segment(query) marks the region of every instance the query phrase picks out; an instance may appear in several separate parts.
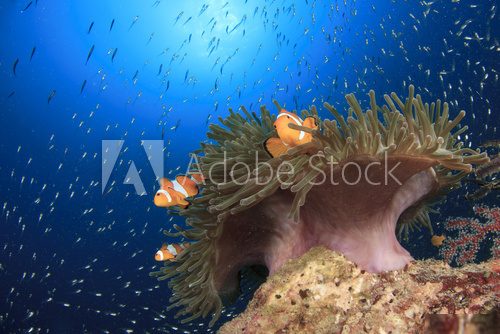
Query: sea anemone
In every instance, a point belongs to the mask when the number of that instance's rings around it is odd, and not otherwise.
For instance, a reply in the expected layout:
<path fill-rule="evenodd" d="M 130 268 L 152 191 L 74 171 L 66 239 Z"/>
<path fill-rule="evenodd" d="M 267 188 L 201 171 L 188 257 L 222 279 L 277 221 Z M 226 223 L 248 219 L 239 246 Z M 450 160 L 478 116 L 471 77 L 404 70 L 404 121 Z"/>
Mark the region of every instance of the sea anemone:
<path fill-rule="evenodd" d="M 302 116 L 316 116 L 320 127 L 316 130 L 290 124 L 290 128 L 312 133 L 313 141 L 289 149 L 286 154 L 273 158 L 264 149 L 263 142 L 271 136 L 276 136 L 273 124 L 275 118 L 265 107 L 261 107 L 260 116 L 241 107 L 242 114 L 231 111 L 228 117 L 220 120 L 223 126 L 211 125 L 208 137 L 212 142 L 202 145 L 198 167 L 207 181 L 200 196 L 194 199 L 188 209 L 179 211 L 190 228 L 185 230 L 177 226 L 178 234 L 195 242 L 173 262 L 167 264 L 159 271 L 151 274 L 161 280 L 168 279 L 173 294 L 169 308 L 182 307 L 177 316 L 188 316 L 183 322 L 213 313 L 211 325 L 219 318 L 222 308 L 222 299 L 238 294 L 238 272 L 247 265 L 265 265 L 272 275 L 287 259 L 298 257 L 314 246 L 321 245 L 340 252 L 363 269 L 372 272 L 400 269 L 413 259 L 396 238 L 396 229 L 403 235 L 420 225 L 431 227 L 428 215 L 428 204 L 454 186 L 472 169 L 471 164 L 480 164 L 489 161 L 487 156 L 469 148 L 464 148 L 458 137 L 468 129 L 459 125 L 465 111 L 450 120 L 448 103 L 423 103 L 419 95 L 414 96 L 414 87 L 410 85 L 408 98 L 403 102 L 395 93 L 384 95 L 385 105 L 378 106 L 374 92 L 370 90 L 370 109 L 364 112 L 353 94 L 346 96 L 349 107 L 347 120 L 332 105 L 324 104 L 336 120 L 320 120 L 315 106 L 302 111 Z"/>

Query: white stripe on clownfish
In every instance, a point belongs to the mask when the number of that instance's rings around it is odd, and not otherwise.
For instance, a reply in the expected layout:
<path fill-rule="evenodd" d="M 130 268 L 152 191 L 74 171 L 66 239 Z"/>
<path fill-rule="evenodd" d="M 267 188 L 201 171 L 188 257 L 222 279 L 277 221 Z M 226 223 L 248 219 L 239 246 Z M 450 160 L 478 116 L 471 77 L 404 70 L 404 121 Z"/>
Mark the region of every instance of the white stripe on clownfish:
<path fill-rule="evenodd" d="M 172 198 L 168 192 L 169 191 L 163 190 L 165 189 L 161 189 L 156 192 L 159 193 L 164 194 L 167 198 L 168 202 L 172 202 Z"/>
<path fill-rule="evenodd" d="M 160 250 L 156 252 L 156 255 L 160 256 L 159 257 L 159 261 L 163 261 L 164 257 L 163 254 L 164 253 Z"/>
<path fill-rule="evenodd" d="M 185 189 L 178 181 L 174 180 L 172 182 L 174 189 L 175 190 L 182 194 L 186 197 L 189 197 L 189 195 L 187 191 Z"/>
<path fill-rule="evenodd" d="M 174 256 L 177 256 L 177 252 L 176 248 L 172 245 L 171 244 L 167 246 L 167 250 Z"/>
<path fill-rule="evenodd" d="M 289 113 L 282 113 L 278 114 L 277 118 L 284 117 L 282 116 L 287 116 L 291 118 L 298 126 L 302 125 L 303 121 L 299 117 Z"/>
<path fill-rule="evenodd" d="M 303 124 L 302 118 L 301 120 L 299 116 L 295 117 L 295 115 L 292 115 L 288 113 L 280 113 L 279 115 L 278 113 L 277 119 L 281 117 L 286 116 L 290 117 L 297 125 L 302 126 Z M 305 132 L 304 131 L 300 131 L 299 136 L 299 140 L 301 140 L 304 138 L 305 134 Z"/>

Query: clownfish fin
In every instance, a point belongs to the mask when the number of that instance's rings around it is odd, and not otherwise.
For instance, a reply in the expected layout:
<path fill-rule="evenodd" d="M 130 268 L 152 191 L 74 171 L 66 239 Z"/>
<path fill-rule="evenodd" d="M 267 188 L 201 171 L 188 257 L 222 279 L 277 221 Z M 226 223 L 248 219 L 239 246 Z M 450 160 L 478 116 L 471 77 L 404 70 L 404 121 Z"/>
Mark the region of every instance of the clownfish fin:
<path fill-rule="evenodd" d="M 162 250 L 166 250 L 167 248 L 167 244 L 165 243 L 163 243 L 160 249 Z"/>
<path fill-rule="evenodd" d="M 176 205 L 182 209 L 187 209 L 191 204 L 190 202 L 184 199 L 179 199 L 177 203 L 179 203 Z"/>
<path fill-rule="evenodd" d="M 303 126 L 314 130 L 318 128 L 318 125 L 315 117 L 311 116 L 307 116 L 303 122 Z"/>
<path fill-rule="evenodd" d="M 195 181 L 195 183 L 199 184 L 204 182 L 204 179 L 203 174 L 199 173 L 194 173 L 196 174 L 191 174 L 191 178 Z"/>
<path fill-rule="evenodd" d="M 267 152 L 273 157 L 277 157 L 287 152 L 288 147 L 283 143 L 281 139 L 273 137 L 267 139 L 264 143 L 264 147 Z"/>
<path fill-rule="evenodd" d="M 192 180 L 190 180 L 190 178 L 185 175 L 178 175 L 176 176 L 176 180 L 181 186 L 185 187 L 190 181 L 192 182 Z"/>
<path fill-rule="evenodd" d="M 159 179 L 159 182 L 161 189 L 166 189 L 170 187 L 173 187 L 172 182 L 168 179 L 163 177 Z"/>
<path fill-rule="evenodd" d="M 176 181 L 183 187 L 189 198 L 190 197 L 195 196 L 199 193 L 198 187 L 194 180 L 193 180 L 189 177 L 185 175 L 180 175 L 176 177 Z"/>

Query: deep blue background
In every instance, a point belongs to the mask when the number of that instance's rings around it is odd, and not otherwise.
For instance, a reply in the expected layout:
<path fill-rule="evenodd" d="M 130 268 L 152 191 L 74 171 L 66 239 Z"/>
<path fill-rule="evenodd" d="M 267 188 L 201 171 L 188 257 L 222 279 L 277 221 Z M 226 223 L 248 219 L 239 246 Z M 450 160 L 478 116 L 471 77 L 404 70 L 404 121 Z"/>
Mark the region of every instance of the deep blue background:
<path fill-rule="evenodd" d="M 0 186 L 0 332 L 38 330 L 62 333 L 86 330 L 92 332 L 158 331 L 175 332 L 177 328 L 206 330 L 200 322 L 181 326 L 165 309 L 170 291 L 147 276 L 156 266 L 152 256 L 163 241 L 161 230 L 172 225 L 166 212 L 152 206 L 155 178 L 139 140 L 160 138 L 165 127 L 165 175 L 176 175 L 176 168 L 185 169 L 189 154 L 205 139 L 206 123 L 226 115 L 228 107 L 248 106 L 254 111 L 261 103 L 272 107 L 272 98 L 293 109 L 329 101 L 345 112 L 344 94 L 353 92 L 365 103 L 370 88 L 380 95 L 394 91 L 405 96 L 408 84 L 413 83 L 426 100 L 442 98 L 452 103 L 452 113 L 465 108 L 470 131 L 465 143 L 474 147 L 484 140 L 498 138 L 500 26 L 496 1 L 425 2 L 407 1 L 300 1 L 295 3 L 283 1 L 209 1 L 207 10 L 199 16 L 203 1 L 96 1 L 30 0 L 0 2 Z M 127 150 L 122 153 L 105 192 L 101 195 L 101 140 L 124 139 Z M 450 215 L 471 215 L 471 206 L 458 191 L 433 219 L 437 224 Z M 148 195 L 137 197 L 132 186 L 122 184 L 132 159 L 140 170 Z M 431 247 L 427 230 L 407 244 L 415 257 L 437 256 L 437 250 Z M 96 48 L 86 66 L 86 59 L 92 44 Z M 248 298 L 243 297 L 235 310 L 241 309 Z M 88 82 L 81 95 L 80 90 L 84 79 Z M 48 104 L 50 92 L 57 92 Z M 230 32 L 246 16 L 245 22 Z M 37 49 L 30 62 L 33 46 Z M 13 65 L 19 59 L 14 76 Z M 175 25 L 175 18 L 184 12 Z"/>

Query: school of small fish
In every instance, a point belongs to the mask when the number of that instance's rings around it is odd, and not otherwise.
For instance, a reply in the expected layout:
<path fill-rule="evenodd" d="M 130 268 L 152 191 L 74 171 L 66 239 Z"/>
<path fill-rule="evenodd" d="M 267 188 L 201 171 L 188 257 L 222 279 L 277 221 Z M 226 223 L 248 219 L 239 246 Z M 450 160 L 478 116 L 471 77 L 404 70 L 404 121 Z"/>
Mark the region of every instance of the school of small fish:
<path fill-rule="evenodd" d="M 0 332 L 122 332 L 211 333 L 202 319 L 182 325 L 166 309 L 170 292 L 164 283 L 147 277 L 163 261 L 173 261 L 189 244 L 180 238 L 162 246 L 161 232 L 183 222 L 157 207 L 184 209 L 198 192 L 199 177 L 187 174 L 188 153 L 194 151 L 205 138 L 208 125 L 243 103 L 252 112 L 264 104 L 278 116 L 276 132 L 265 144 L 272 156 L 279 155 L 309 135 L 288 127 L 288 122 L 314 129 L 315 119 L 299 119 L 300 110 L 327 101 L 343 110 L 344 94 L 355 92 L 367 107 L 368 91 L 373 88 L 383 93 L 407 89 L 413 83 L 422 96 L 449 101 L 453 113 L 465 108 L 469 134 L 461 138 L 468 147 L 476 146 L 487 138 L 498 138 L 500 47 L 498 4 L 492 0 L 413 1 L 393 0 L 385 2 L 336 0 L 327 2 L 313 0 L 289 1 L 205 1 L 188 3 L 153 0 L 117 10 L 117 4 L 89 1 L 96 10 L 81 11 L 45 0 L 31 0 L 3 5 L 6 23 L 12 26 L 8 34 L 22 33 L 29 20 L 35 27 L 23 38 L 6 36 L 0 56 L 1 85 L 0 96 L 0 124 L 14 127 L 0 133 L 0 177 L 2 188 L 0 196 L 0 278 L 2 282 Z M 101 173 L 102 153 L 104 139 L 123 139 L 109 183 L 102 185 Z M 151 157 L 140 141 L 159 138 L 164 142 L 165 178 L 157 177 L 147 163 Z M 130 184 L 136 172 L 144 182 L 144 196 L 137 196 Z M 233 317 L 245 303 L 224 310 L 221 322 Z M 285 109 L 280 113 L 273 109 L 272 99 L 280 101 Z M 436 235 L 431 243 L 438 248 L 445 237 Z M 256 287 L 246 282 L 242 288 L 250 291 Z"/>

